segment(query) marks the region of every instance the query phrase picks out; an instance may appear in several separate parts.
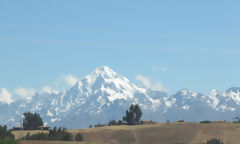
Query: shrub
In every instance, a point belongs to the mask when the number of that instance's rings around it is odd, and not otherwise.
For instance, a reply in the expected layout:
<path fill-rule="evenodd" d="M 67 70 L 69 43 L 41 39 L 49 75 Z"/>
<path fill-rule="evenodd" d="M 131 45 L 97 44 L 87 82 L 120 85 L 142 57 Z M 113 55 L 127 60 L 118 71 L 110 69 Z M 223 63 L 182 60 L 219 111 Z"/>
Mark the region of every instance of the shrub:
<path fill-rule="evenodd" d="M 206 123 L 204 124 L 213 123 L 211 121 L 205 120 L 200 122 L 201 123 Z"/>
<path fill-rule="evenodd" d="M 110 121 L 109 120 L 108 126 L 117 125 L 117 122 L 114 120 Z"/>
<path fill-rule="evenodd" d="M 75 140 L 78 141 L 83 141 L 83 135 L 82 137 L 81 133 L 77 133 L 75 137 Z"/>
<path fill-rule="evenodd" d="M 207 141 L 207 144 L 225 144 L 219 139 L 214 138 L 212 139 Z"/>
<path fill-rule="evenodd" d="M 71 133 L 67 132 L 67 130 L 68 129 L 59 127 L 58 130 L 55 126 L 53 130 L 50 130 L 48 138 L 49 140 L 60 141 L 72 141 L 73 139 L 73 137 Z"/>
<path fill-rule="evenodd" d="M 233 117 L 233 123 L 240 123 L 240 118 L 239 117 L 235 117 L 234 119 Z"/>
<path fill-rule="evenodd" d="M 94 125 L 94 127 L 102 127 L 106 126 L 106 125 L 98 123 L 97 125 Z"/>
<path fill-rule="evenodd" d="M 120 119 L 117 124 L 118 125 L 123 125 L 123 123 Z"/>
<path fill-rule="evenodd" d="M 14 139 L 14 135 L 10 132 L 12 131 L 7 130 L 7 126 L 6 125 L 2 126 L 0 124 L 0 138 L 10 138 Z"/>
<path fill-rule="evenodd" d="M 48 140 L 48 134 L 44 133 L 40 133 L 34 134 L 30 136 L 29 132 L 25 137 L 24 139 L 27 140 Z"/>
<path fill-rule="evenodd" d="M 43 133 L 39 133 L 31 135 L 29 133 L 23 138 L 26 140 L 43 140 L 58 141 L 72 141 L 73 139 L 73 137 L 71 133 L 67 132 L 67 130 L 68 129 L 59 127 L 58 130 L 55 126 L 53 129 L 49 131 L 49 134 Z"/>
<path fill-rule="evenodd" d="M 0 138 L 0 144 L 18 144 L 18 141 L 15 140 L 11 138 Z"/>

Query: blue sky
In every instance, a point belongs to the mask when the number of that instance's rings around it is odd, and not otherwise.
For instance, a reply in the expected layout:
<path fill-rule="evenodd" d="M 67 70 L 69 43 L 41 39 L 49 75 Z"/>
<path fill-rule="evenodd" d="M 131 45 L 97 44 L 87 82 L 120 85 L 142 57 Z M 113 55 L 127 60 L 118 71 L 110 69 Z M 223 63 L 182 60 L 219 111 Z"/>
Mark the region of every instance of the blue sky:
<path fill-rule="evenodd" d="M 28 91 L 40 91 L 43 87 L 47 86 L 60 91 L 67 88 L 66 81 L 70 79 L 79 78 L 89 73 L 98 67 L 105 65 L 128 78 L 133 82 L 142 85 L 136 78 L 139 76 L 145 78 L 154 85 L 161 84 L 169 93 L 173 93 L 180 89 L 185 88 L 205 93 L 212 89 L 224 91 L 230 87 L 240 85 L 240 79 L 239 75 L 240 69 L 239 65 L 240 59 L 240 1 L 234 0 L 205 0 L 197 1 L 189 0 L 149 1 L 131 0 L 123 1 L 90 0 L 86 1 L 80 0 L 72 0 L 68 1 L 58 0 L 24 0 L 20 1 L 16 0 L 0 0 L 0 95 L 3 96 L 5 92 L 16 97 L 17 92 L 21 87 Z"/>

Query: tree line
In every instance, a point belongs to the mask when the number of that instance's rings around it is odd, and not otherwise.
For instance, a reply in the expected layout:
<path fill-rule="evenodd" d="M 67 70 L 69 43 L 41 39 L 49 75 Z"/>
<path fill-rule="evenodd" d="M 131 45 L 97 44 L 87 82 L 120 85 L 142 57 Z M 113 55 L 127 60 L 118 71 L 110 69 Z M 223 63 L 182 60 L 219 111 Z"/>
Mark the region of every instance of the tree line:
<path fill-rule="evenodd" d="M 63 127 L 62 129 L 62 127 L 56 128 L 58 127 L 54 127 L 54 128 L 50 130 L 48 134 L 46 133 L 39 133 L 31 135 L 29 134 L 31 133 L 27 133 L 27 135 L 22 139 L 27 140 L 35 140 L 52 141 L 73 141 L 73 135 L 67 131 L 67 129 Z M 82 136 L 79 132 L 75 137 L 75 140 L 78 141 L 83 141 L 83 137 Z"/>

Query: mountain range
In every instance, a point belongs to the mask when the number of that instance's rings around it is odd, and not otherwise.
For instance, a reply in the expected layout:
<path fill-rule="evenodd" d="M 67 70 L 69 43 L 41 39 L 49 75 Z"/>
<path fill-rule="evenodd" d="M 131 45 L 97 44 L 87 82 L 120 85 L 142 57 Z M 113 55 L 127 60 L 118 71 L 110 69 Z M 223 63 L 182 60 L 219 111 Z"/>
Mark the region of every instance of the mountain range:
<path fill-rule="evenodd" d="M 0 123 L 5 124 L 9 127 L 18 126 L 22 119 L 22 114 L 25 112 L 33 112 L 40 113 L 45 125 L 52 126 L 64 126 L 68 128 L 84 128 L 99 123 L 106 124 L 111 120 L 121 120 L 125 113 L 131 104 L 138 104 L 143 111 L 143 115 L 142 119 L 146 120 L 161 121 L 175 121 L 181 119 L 188 121 L 215 120 L 232 120 L 232 118 L 240 115 L 240 87 L 232 87 L 224 92 L 213 90 L 207 94 L 203 94 L 186 89 L 182 89 L 175 94 L 169 96 L 167 93 L 159 91 L 155 91 L 145 88 L 141 88 L 131 82 L 125 77 L 115 72 L 106 65 L 95 70 L 81 79 L 73 86 L 69 89 L 60 93 L 37 93 L 33 96 L 25 99 L 19 99 L 9 104 L 4 103 L 0 103 L 0 109 L 1 113 L 0 118 Z"/>

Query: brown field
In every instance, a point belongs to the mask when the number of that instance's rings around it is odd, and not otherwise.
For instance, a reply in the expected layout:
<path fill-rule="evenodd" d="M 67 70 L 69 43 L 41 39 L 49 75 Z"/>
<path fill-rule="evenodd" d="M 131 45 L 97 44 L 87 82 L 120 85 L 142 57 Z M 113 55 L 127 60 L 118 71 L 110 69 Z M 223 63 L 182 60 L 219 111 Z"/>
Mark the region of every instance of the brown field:
<path fill-rule="evenodd" d="M 153 125 L 126 126 L 114 126 L 94 128 L 75 130 L 68 130 L 74 135 L 79 132 L 82 133 L 85 143 L 81 144 L 96 144 L 94 143 L 103 144 L 160 144 L 158 143 L 165 144 L 205 144 L 208 139 L 214 138 L 218 138 L 224 141 L 224 144 L 239 144 L 240 128 L 240 124 L 235 124 L 226 122 L 206 124 L 190 123 L 184 122 L 186 123 L 160 123 Z M 28 142 L 24 141 L 20 143 L 23 144 L 67 144 L 76 144 L 76 142 L 38 142 L 40 141 L 34 142 L 32 141 Z"/>

